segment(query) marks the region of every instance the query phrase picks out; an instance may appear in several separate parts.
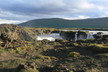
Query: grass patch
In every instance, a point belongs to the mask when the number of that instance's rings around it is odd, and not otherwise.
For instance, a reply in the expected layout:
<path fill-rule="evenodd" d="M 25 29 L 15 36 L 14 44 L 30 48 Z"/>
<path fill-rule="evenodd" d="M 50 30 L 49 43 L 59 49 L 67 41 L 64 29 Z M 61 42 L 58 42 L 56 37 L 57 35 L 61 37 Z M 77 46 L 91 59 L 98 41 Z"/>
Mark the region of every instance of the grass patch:
<path fill-rule="evenodd" d="M 16 59 L 8 61 L 0 62 L 0 68 L 15 68 L 20 64 L 24 62 L 26 62 L 26 60 L 22 59 Z"/>
<path fill-rule="evenodd" d="M 100 54 L 96 54 L 96 55 L 101 56 L 108 56 L 108 53 L 104 53 Z"/>
<path fill-rule="evenodd" d="M 90 50 L 96 53 L 108 53 L 108 45 L 106 44 L 91 44 L 85 47 L 85 48 Z"/>

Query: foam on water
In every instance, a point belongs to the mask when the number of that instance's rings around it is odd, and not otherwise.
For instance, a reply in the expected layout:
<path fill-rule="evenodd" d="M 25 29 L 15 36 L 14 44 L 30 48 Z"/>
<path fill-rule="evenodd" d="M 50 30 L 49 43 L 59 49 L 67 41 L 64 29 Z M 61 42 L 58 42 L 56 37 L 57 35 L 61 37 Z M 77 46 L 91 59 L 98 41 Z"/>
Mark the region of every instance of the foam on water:
<path fill-rule="evenodd" d="M 102 31 L 90 30 L 61 30 L 64 31 L 88 31 L 92 34 L 98 34 L 96 33 L 101 32 L 108 35 L 108 31 Z"/>
<path fill-rule="evenodd" d="M 50 41 L 55 41 L 55 39 L 62 39 L 62 37 L 58 34 L 60 33 L 51 33 L 53 34 L 43 35 L 37 36 L 37 40 L 41 40 L 46 39 Z"/>
<path fill-rule="evenodd" d="M 79 40 L 78 39 L 77 36 L 78 32 L 76 32 L 75 35 L 75 41 Z"/>

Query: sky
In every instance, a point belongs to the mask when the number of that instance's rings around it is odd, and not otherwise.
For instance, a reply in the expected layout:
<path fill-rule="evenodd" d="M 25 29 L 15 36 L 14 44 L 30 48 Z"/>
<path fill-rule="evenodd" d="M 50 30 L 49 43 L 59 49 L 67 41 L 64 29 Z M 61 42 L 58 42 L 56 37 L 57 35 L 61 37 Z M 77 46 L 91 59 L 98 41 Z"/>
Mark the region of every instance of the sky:
<path fill-rule="evenodd" d="M 108 17 L 108 0 L 0 0 L 0 24 L 5 23 L 11 23 L 16 24 L 30 20 L 34 19 L 49 18 L 62 18 L 71 20 L 76 19 L 80 19 L 93 18 Z"/>

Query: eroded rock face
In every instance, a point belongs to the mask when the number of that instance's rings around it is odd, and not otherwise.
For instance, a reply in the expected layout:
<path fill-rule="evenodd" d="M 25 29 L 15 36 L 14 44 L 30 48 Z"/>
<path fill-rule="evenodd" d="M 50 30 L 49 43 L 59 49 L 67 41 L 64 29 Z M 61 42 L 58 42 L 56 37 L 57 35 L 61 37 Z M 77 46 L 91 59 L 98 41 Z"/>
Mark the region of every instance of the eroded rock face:
<path fill-rule="evenodd" d="M 102 39 L 104 40 L 108 40 L 108 35 L 103 35 Z"/>
<path fill-rule="evenodd" d="M 86 39 L 87 37 L 87 35 L 89 32 L 78 31 L 77 37 L 79 41 L 79 39 Z"/>
<path fill-rule="evenodd" d="M 74 31 L 62 31 L 61 30 L 60 35 L 63 39 L 70 40 L 74 40 L 75 38 L 75 36 L 76 32 Z"/>
<path fill-rule="evenodd" d="M 0 40 L 2 43 L 0 45 L 2 47 L 9 48 L 13 48 L 17 46 L 23 46 L 27 45 L 26 42 L 27 41 L 33 41 L 33 38 L 26 32 L 24 28 L 14 25 L 10 25 L 6 24 L 8 25 L 0 25 Z"/>
<path fill-rule="evenodd" d="M 4 38 L 8 38 L 7 37 L 11 39 L 12 40 L 20 39 L 21 40 L 28 41 L 32 41 L 36 38 L 36 34 L 37 35 L 50 34 L 51 32 L 56 31 L 58 30 L 54 29 L 50 28 L 52 29 L 48 28 L 50 29 L 45 28 L 33 28 L 21 27 L 16 25 L 10 24 L 2 24 L 4 25 L 0 25 L 0 37 L 1 35 L 6 37 Z"/>
<path fill-rule="evenodd" d="M 27 32 L 25 32 L 24 28 L 14 25 L 0 25 L 0 39 L 4 41 L 11 41 L 18 40 L 22 40 L 29 41 L 27 40 L 32 41 L 33 40 L 29 35 Z"/>
<path fill-rule="evenodd" d="M 86 39 L 87 37 L 88 32 L 80 31 L 61 31 L 60 36 L 64 39 L 69 40 L 73 40 Z"/>

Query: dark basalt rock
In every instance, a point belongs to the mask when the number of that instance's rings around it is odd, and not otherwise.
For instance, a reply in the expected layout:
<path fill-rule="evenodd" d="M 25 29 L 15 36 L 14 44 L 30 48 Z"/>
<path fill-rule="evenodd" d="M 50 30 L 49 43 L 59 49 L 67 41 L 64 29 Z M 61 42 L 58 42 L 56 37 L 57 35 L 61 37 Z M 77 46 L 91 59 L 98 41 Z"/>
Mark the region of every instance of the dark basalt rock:
<path fill-rule="evenodd" d="M 89 32 L 78 31 L 78 36 L 77 34 L 78 40 L 81 39 L 86 39 L 87 37 L 87 35 Z"/>
<path fill-rule="evenodd" d="M 75 38 L 76 31 L 62 31 L 61 30 L 60 35 L 63 39 L 70 40 L 74 40 Z"/>
<path fill-rule="evenodd" d="M 74 71 L 70 71 L 67 67 L 62 64 L 58 65 L 55 66 L 53 71 L 51 72 L 72 72 Z"/>
<path fill-rule="evenodd" d="M 108 35 L 103 35 L 102 39 L 104 40 L 108 40 Z"/>
<path fill-rule="evenodd" d="M 102 32 L 98 32 L 98 33 L 93 35 L 93 37 L 97 40 L 108 40 L 108 35 L 104 35 Z"/>
<path fill-rule="evenodd" d="M 37 69 L 36 65 L 34 64 L 36 63 L 23 63 L 25 64 L 20 64 L 15 71 L 16 72 L 39 72 Z"/>
<path fill-rule="evenodd" d="M 42 44 L 46 44 L 50 42 L 49 40 L 45 39 L 41 41 Z"/>
<path fill-rule="evenodd" d="M 52 31 L 51 33 L 59 33 L 61 31 L 54 30 L 56 31 Z"/>
<path fill-rule="evenodd" d="M 103 34 L 102 32 L 98 32 L 98 33 L 93 35 L 93 37 L 97 40 L 102 38 L 103 37 L 102 33 Z"/>
<path fill-rule="evenodd" d="M 86 39 L 87 37 L 88 32 L 80 31 L 62 31 L 61 30 L 60 35 L 63 39 L 70 40 L 75 40 L 76 33 L 77 33 L 77 37 L 78 41 L 80 39 Z"/>

